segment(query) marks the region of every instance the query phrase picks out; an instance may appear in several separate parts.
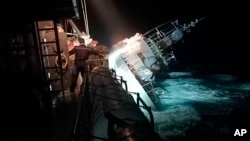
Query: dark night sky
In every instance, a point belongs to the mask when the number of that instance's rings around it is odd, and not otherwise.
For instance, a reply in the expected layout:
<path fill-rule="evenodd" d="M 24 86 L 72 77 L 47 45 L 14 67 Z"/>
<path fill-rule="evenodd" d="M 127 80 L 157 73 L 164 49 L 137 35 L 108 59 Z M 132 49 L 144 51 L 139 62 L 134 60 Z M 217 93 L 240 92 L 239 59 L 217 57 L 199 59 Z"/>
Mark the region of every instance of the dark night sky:
<path fill-rule="evenodd" d="M 88 16 L 90 33 L 91 37 L 99 41 L 100 44 L 110 46 L 124 38 L 133 36 L 136 32 L 143 33 L 161 24 L 173 19 L 178 19 L 181 21 L 189 21 L 196 18 L 205 17 L 205 20 L 197 24 L 191 34 L 184 38 L 185 44 L 185 48 L 179 55 L 180 60 L 184 60 L 189 64 L 199 63 L 205 66 L 217 66 L 215 69 L 229 71 L 236 71 L 240 73 L 246 73 L 250 70 L 247 67 L 248 60 L 250 60 L 244 38 L 244 32 L 247 31 L 243 28 L 245 24 L 245 19 L 241 17 L 246 14 L 245 9 L 239 6 L 240 4 L 235 2 L 235 1 L 220 3 L 214 0 L 133 0 L 86 0 L 87 4 Z"/>
<path fill-rule="evenodd" d="M 188 2 L 184 2 L 186 3 L 176 1 L 176 2 L 171 1 L 155 0 L 157 1 L 149 0 L 106 0 L 102 0 L 105 2 L 101 2 L 97 0 L 91 0 L 91 2 L 87 0 L 87 8 L 90 32 L 91 36 L 97 39 L 105 44 L 105 42 L 109 42 L 106 44 L 110 44 L 117 43 L 118 39 L 114 41 L 110 41 L 110 34 L 114 34 L 119 33 L 122 37 L 118 38 L 121 39 L 132 36 L 137 32 L 145 33 L 145 32 L 158 25 L 168 21 L 176 18 L 191 19 L 202 17 L 206 14 L 204 8 L 207 3 L 196 3 L 201 6 L 196 7 Z M 104 10 L 100 13 L 106 13 L 107 17 L 105 18 L 110 21 L 109 25 L 112 25 L 114 29 L 117 26 L 116 30 L 110 32 L 109 29 L 110 29 L 105 23 L 97 9 L 96 6 L 99 2 L 100 5 L 99 10 L 101 6 Z M 118 26 L 121 21 L 125 26 L 121 27 L 127 29 L 121 34 L 122 29 Z M 110 8 L 113 3 L 115 10 Z M 115 16 L 118 15 L 120 19 Z M 111 13 L 117 13 L 115 14 Z"/>

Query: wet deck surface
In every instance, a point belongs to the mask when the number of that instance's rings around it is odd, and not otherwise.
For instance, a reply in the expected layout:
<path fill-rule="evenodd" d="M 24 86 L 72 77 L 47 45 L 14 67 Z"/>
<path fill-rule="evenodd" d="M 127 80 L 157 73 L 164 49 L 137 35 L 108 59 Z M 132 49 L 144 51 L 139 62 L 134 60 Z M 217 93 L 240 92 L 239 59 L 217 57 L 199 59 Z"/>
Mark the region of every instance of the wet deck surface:
<path fill-rule="evenodd" d="M 11 113 L 9 113 L 8 119 L 4 119 L 3 123 L 1 127 L 1 131 L 3 135 L 0 140 L 3 141 L 69 141 L 72 136 L 72 133 L 74 125 L 75 118 L 77 107 L 77 103 L 67 102 L 69 103 L 63 104 L 57 104 L 57 106 L 53 108 L 51 112 L 50 113 L 46 113 L 35 111 L 32 113 L 18 113 L 18 111 Z"/>

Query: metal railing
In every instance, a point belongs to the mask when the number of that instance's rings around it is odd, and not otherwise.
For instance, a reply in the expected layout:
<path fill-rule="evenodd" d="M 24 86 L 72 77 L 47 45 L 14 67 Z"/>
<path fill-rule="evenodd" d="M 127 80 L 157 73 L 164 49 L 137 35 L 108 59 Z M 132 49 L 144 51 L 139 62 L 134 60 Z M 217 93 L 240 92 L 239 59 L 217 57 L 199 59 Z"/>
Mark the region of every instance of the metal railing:
<path fill-rule="evenodd" d="M 94 59 L 92 60 L 87 60 L 87 62 L 86 64 L 88 69 L 85 74 L 83 82 L 84 84 L 83 89 L 84 89 L 82 94 L 80 94 L 78 102 L 78 108 L 76 116 L 74 125 L 74 129 L 72 132 L 72 136 L 71 141 L 90 140 L 88 139 L 94 138 L 98 138 L 102 140 L 106 140 L 107 139 L 91 136 L 90 133 L 90 111 L 89 111 L 91 108 L 87 106 L 90 106 L 90 99 L 89 86 L 90 88 L 89 79 L 89 74 L 90 72 L 89 67 L 89 63 L 99 61 L 106 62 L 109 60 L 105 59 Z M 148 112 L 150 119 L 150 124 L 153 129 L 154 129 L 154 118 L 152 112 L 151 107 L 147 106 L 147 105 L 140 96 L 140 94 L 138 93 L 128 92 L 127 86 L 127 82 L 124 80 L 122 76 L 117 76 L 115 70 L 113 69 L 109 69 L 112 75 L 112 78 L 116 80 L 120 83 L 121 87 L 123 85 L 125 85 L 125 89 L 128 94 L 136 94 L 137 96 L 137 98 L 136 103 L 139 108 L 144 108 Z M 109 133 L 111 129 L 107 129 L 108 131 Z"/>

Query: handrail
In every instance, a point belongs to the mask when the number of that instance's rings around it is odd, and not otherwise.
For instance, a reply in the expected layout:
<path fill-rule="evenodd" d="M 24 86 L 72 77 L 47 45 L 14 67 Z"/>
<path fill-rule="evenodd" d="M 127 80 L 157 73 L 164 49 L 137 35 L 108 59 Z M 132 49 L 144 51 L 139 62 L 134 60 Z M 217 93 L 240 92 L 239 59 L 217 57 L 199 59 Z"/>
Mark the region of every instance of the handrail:
<path fill-rule="evenodd" d="M 89 84 L 89 80 L 88 79 L 90 70 L 87 70 L 84 77 L 84 82 L 83 91 L 84 93 L 80 95 L 79 100 L 75 123 L 74 122 L 74 127 L 72 135 L 71 141 L 79 141 L 81 138 L 81 134 L 85 134 L 84 138 L 88 140 L 90 138 L 95 138 L 88 133 L 89 131 L 89 126 L 85 124 L 88 124 L 89 122 L 88 121 L 90 117 L 85 117 L 90 115 L 88 114 L 90 113 L 85 114 L 85 113 L 90 111 L 86 111 L 92 108 L 86 107 L 83 106 L 88 106 L 88 103 L 85 103 L 89 101 L 89 87 L 93 84 Z M 154 118 L 152 112 L 151 107 L 147 106 L 146 104 L 140 96 L 140 94 L 138 93 L 128 92 L 127 87 L 126 81 L 121 77 L 120 81 L 117 78 L 113 78 L 117 80 L 121 83 L 119 84 L 125 83 L 126 91 L 129 94 L 136 94 L 137 96 L 137 104 L 140 108 L 140 102 L 142 105 L 142 107 L 146 109 L 149 114 L 150 120 L 150 124 L 153 128 L 154 126 Z M 84 119 L 88 120 L 84 122 L 87 122 L 83 125 L 80 124 L 82 119 L 83 121 Z M 89 69 L 89 63 L 86 63 L 87 68 Z M 114 69 L 112 74 L 116 74 Z M 99 61 L 102 60 L 106 60 L 104 59 L 98 59 Z M 116 100 L 120 101 L 117 99 L 113 99 L 111 100 Z M 85 125 L 87 127 L 82 127 Z M 84 113 L 83 110 L 86 110 Z M 101 75 L 100 73 L 99 75 Z"/>
<path fill-rule="evenodd" d="M 75 120 L 74 127 L 72 135 L 72 140 L 70 141 L 79 141 L 75 138 L 79 136 L 77 130 L 79 130 L 79 124 L 81 119 L 80 118 L 84 112 L 82 112 L 83 108 L 84 105 L 82 105 L 86 103 L 84 103 L 85 99 L 85 95 L 87 95 L 89 91 L 87 90 L 89 90 L 88 75 L 89 71 L 86 71 L 85 76 L 82 78 L 84 78 L 82 83 L 84 83 L 83 88 L 83 93 L 80 93 L 78 101 L 77 111 Z"/>
<path fill-rule="evenodd" d="M 139 108 L 140 106 L 140 101 L 141 103 L 143 108 L 145 108 L 149 114 L 151 125 L 153 128 L 154 126 L 154 119 L 151 107 L 149 106 L 147 106 L 147 105 L 140 96 L 140 93 L 132 92 L 129 93 L 132 94 L 136 94 L 137 96 L 137 104 Z"/>

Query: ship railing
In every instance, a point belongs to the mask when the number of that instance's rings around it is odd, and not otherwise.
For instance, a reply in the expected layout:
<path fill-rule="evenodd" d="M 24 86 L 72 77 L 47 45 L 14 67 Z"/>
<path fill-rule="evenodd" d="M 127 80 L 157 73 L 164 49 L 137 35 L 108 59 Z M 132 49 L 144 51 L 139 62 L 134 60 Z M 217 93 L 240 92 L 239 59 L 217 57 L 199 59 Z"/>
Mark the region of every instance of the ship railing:
<path fill-rule="evenodd" d="M 80 94 L 78 101 L 78 108 L 74 125 L 73 134 L 72 132 L 72 137 L 71 141 L 89 140 L 89 139 L 94 137 L 88 136 L 89 135 L 90 135 L 89 129 L 89 125 L 87 124 L 81 124 L 82 122 L 89 123 L 88 121 L 90 118 L 89 116 L 91 111 L 87 111 L 91 109 L 89 106 L 89 94 L 90 96 L 89 89 L 90 86 L 89 81 L 89 76 L 90 70 L 88 70 L 85 74 L 83 81 L 84 81 L 83 94 Z M 114 76 L 112 76 L 112 78 L 118 80 L 119 83 L 120 81 L 120 84 L 124 84 L 126 88 L 127 93 L 132 95 L 136 95 L 137 96 L 135 104 L 140 108 L 141 108 L 145 109 L 148 113 L 150 120 L 149 118 L 150 124 L 153 128 L 154 126 L 154 119 L 152 111 L 150 106 L 147 106 L 147 105 L 140 96 L 140 93 L 128 92 L 127 88 L 127 84 L 126 80 L 124 80 L 122 76 L 117 76 L 115 71 L 114 69 L 110 69 L 110 70 Z M 85 67 L 89 68 L 89 63 L 95 61 L 108 61 L 105 59 L 100 59 L 96 60 L 88 60 L 86 64 L 87 66 Z M 119 79 L 117 78 L 120 77 Z"/>
<path fill-rule="evenodd" d="M 153 86 L 152 81 L 148 81 L 150 82 L 146 82 L 142 84 L 142 85 L 144 89 L 148 95 L 152 100 L 155 104 L 157 104 L 159 100 L 159 99 L 155 93 L 155 89 L 157 89 Z"/>
<path fill-rule="evenodd" d="M 120 81 L 121 86 L 125 86 L 123 88 L 130 94 L 136 94 L 137 96 L 137 105 L 140 107 L 142 107 L 146 109 L 150 116 L 150 120 L 153 127 L 154 125 L 154 121 L 151 109 L 152 108 L 146 105 L 146 104 L 140 96 L 140 94 L 138 93 L 128 92 L 127 81 L 123 79 L 123 76 L 121 76 L 117 75 L 115 70 L 111 68 L 112 69 L 109 69 L 112 74 L 113 74 L 113 78 L 117 80 L 119 83 Z M 89 69 L 89 64 L 92 62 L 99 62 L 101 61 L 103 65 L 103 66 L 108 67 L 107 64 L 108 64 L 108 60 L 106 59 L 90 59 L 88 60 L 87 61 L 88 67 Z M 152 87 L 152 84 L 151 85 Z"/>
<path fill-rule="evenodd" d="M 129 92 L 129 94 L 136 95 L 137 96 L 136 103 L 139 108 L 143 108 L 147 111 L 149 115 L 150 121 L 151 126 L 154 127 L 154 119 L 151 107 L 147 105 L 144 101 L 140 96 L 140 93 L 136 92 Z"/>
<path fill-rule="evenodd" d="M 147 39 L 151 39 L 155 41 L 156 42 L 157 42 L 165 37 L 169 35 L 178 28 L 178 20 L 171 20 L 173 21 L 169 21 L 158 26 L 157 26 L 154 28 L 143 34 L 143 36 Z"/>
<path fill-rule="evenodd" d="M 86 61 L 87 65 L 89 71 L 90 69 L 90 64 L 96 63 L 97 62 L 101 62 L 102 66 L 107 67 L 105 68 L 109 68 L 109 63 L 108 59 L 89 59 Z M 109 69 L 112 74 L 113 78 L 118 80 L 125 90 L 128 91 L 127 83 L 123 78 L 123 76 L 121 76 L 117 75 L 114 69 Z"/>
<path fill-rule="evenodd" d="M 153 28 L 147 32 L 142 35 L 145 37 L 145 40 L 150 39 L 157 43 L 163 39 L 164 37 L 168 36 L 170 38 L 169 36 L 177 29 L 183 32 L 187 32 L 187 33 L 191 32 L 191 28 L 195 27 L 197 23 L 204 19 L 204 17 L 200 17 L 202 18 L 192 20 L 188 23 L 182 23 L 180 24 L 178 19 L 169 21 L 160 25 L 157 26 Z"/>

